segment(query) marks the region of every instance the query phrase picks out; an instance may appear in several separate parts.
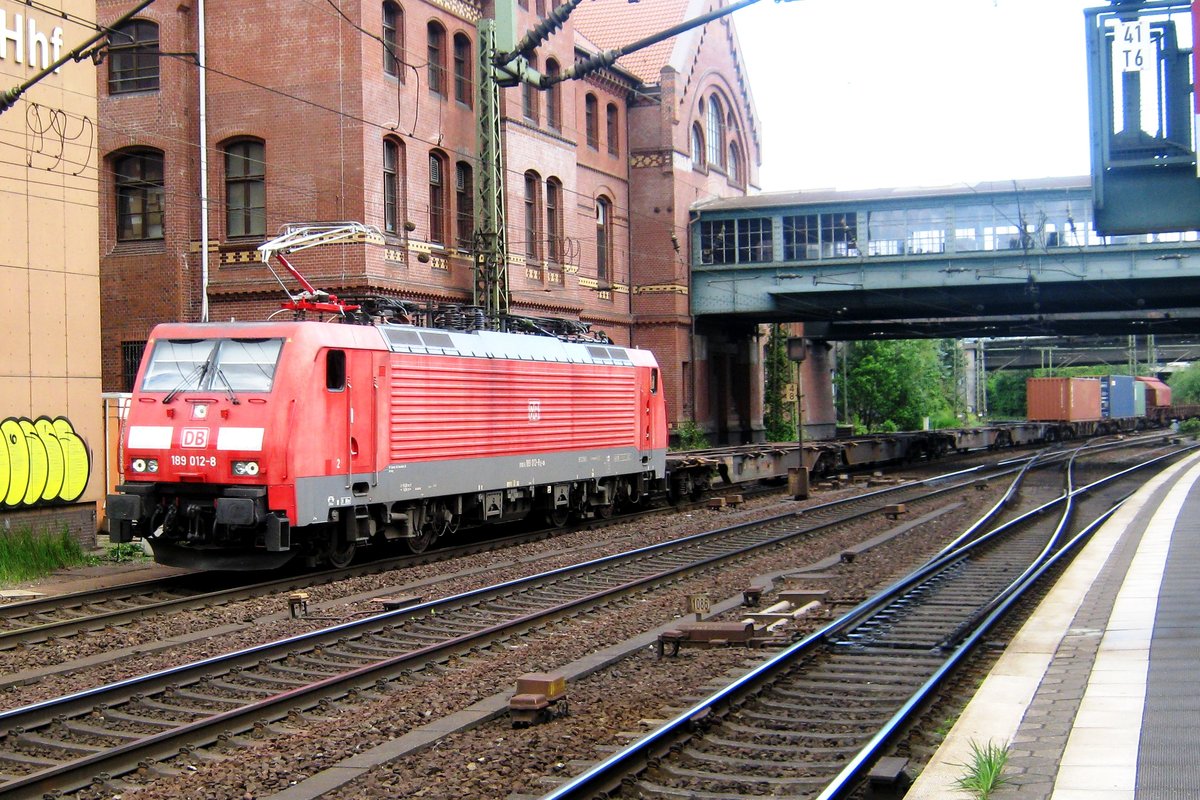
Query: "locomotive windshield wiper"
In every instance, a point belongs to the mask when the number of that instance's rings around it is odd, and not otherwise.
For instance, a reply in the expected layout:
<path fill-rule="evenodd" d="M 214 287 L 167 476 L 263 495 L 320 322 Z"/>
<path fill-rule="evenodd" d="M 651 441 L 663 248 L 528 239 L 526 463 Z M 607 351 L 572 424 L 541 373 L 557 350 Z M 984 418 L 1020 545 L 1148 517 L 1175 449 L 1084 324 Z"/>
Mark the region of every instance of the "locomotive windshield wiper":
<path fill-rule="evenodd" d="M 173 401 L 176 395 L 195 382 L 197 388 L 202 383 L 205 375 L 210 365 L 210 361 L 206 359 L 206 361 L 198 365 L 174 388 L 162 399 L 162 404 L 168 404 Z"/>
<path fill-rule="evenodd" d="M 215 366 L 215 377 L 219 378 L 221 382 L 225 385 L 226 391 L 231 403 L 235 405 L 241 404 L 230 382 L 224 373 L 220 366 Z"/>

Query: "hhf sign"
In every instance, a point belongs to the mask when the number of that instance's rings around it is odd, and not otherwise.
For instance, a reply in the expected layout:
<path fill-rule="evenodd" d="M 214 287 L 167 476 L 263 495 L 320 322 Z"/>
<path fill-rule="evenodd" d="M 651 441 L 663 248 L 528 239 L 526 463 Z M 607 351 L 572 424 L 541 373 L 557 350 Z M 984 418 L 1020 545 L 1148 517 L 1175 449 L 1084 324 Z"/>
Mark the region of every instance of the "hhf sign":
<path fill-rule="evenodd" d="M 39 30 L 37 21 L 33 18 L 17 13 L 8 14 L 4 9 L 0 9 L 0 61 L 10 60 L 18 64 L 26 64 L 32 68 L 47 69 L 52 62 L 59 60 L 63 43 L 63 28 L 55 26 L 47 33 Z"/>

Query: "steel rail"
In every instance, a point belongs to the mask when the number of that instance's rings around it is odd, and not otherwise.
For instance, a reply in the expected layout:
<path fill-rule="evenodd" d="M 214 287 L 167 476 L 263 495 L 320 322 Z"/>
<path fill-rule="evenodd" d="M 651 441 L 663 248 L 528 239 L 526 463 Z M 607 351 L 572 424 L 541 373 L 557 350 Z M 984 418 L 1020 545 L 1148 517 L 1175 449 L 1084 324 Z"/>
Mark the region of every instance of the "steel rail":
<path fill-rule="evenodd" d="M 136 767 L 138 761 L 173 754 L 181 742 L 208 743 L 230 728 L 244 729 L 260 718 L 277 718 L 298 705 L 314 706 L 319 698 L 360 686 L 413 664 L 509 634 L 547 616 L 556 617 L 588 605 L 593 606 L 616 593 L 625 593 L 701 570 L 832 527 L 877 511 L 876 507 L 814 526 L 794 527 L 783 533 L 774 532 L 757 541 L 652 573 L 533 614 L 521 615 L 479 630 L 331 676 L 300 689 L 290 690 L 159 733 L 0 785 L 0 796 L 36 796 L 40 792 L 84 785 L 99 773 L 120 773 Z M 164 689 L 170 685 L 190 685 L 205 675 L 228 672 L 231 667 L 257 662 L 275 653 L 294 651 L 303 646 L 336 641 L 404 618 L 436 614 L 437 620 L 445 620 L 449 609 L 467 606 L 484 598 L 549 583 L 567 584 L 570 578 L 608 566 L 687 549 L 756 528 L 764 530 L 783 521 L 797 521 L 795 513 L 756 523 L 745 523 L 578 564 L 425 603 L 258 646 L 0 713 L 0 723 L 17 735 L 50 723 L 57 718 L 73 717 L 98 707 L 118 705 L 137 695 Z M 909 489 L 923 488 L 925 497 L 934 497 L 971 486 L 971 481 L 936 487 L 908 484 Z"/>
<path fill-rule="evenodd" d="M 572 800 L 600 796 L 615 789 L 630 774 L 640 772 L 655 759 L 664 755 L 680 740 L 703 724 L 716 711 L 734 707 L 740 700 L 775 680 L 777 675 L 833 638 L 854 629 L 866 618 L 930 577 L 947 569 L 976 550 L 987 546 L 1004 533 L 1041 515 L 1054 506 L 1064 505 L 1071 499 L 1191 450 L 1194 446 L 1175 453 L 1159 456 L 1076 489 L 1070 489 L 1062 495 L 919 567 L 914 573 L 899 580 L 836 619 L 808 635 L 708 697 L 700 701 L 636 742 L 542 796 L 541 800 Z M 1042 565 L 1031 573 L 1024 574 L 1001 592 L 1004 596 L 985 618 L 988 627 L 1017 601 L 1015 588 L 1024 590 L 1100 524 L 1096 520 L 1051 558 L 1041 555 Z M 873 751 L 852 760 L 856 773 L 871 761 L 888 738 L 879 734 L 872 739 Z M 950 655 L 956 664 L 962 657 L 966 646 L 963 642 Z M 904 703 L 909 714 L 921 704 L 915 697 Z M 968 641 L 976 643 L 983 632 L 975 632 Z M 944 666 L 937 671 L 943 678 L 950 667 Z"/>

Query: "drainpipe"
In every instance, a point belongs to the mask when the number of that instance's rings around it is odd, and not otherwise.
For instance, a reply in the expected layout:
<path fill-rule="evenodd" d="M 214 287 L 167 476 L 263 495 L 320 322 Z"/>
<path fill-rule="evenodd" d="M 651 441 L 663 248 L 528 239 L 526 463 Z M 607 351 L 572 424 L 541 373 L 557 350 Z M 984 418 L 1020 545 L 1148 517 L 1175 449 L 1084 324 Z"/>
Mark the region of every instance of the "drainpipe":
<path fill-rule="evenodd" d="M 209 319 L 208 290 L 209 278 L 209 213 L 206 90 L 206 46 L 205 0 L 198 0 L 198 62 L 199 124 L 200 201 L 201 223 L 201 321 L 206 323 Z"/>

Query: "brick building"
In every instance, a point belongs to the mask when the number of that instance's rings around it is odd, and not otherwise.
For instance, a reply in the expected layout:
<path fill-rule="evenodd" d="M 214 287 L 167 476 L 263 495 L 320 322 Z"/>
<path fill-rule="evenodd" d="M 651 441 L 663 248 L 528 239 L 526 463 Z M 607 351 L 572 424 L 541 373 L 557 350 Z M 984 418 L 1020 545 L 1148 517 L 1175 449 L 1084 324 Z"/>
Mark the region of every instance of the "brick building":
<path fill-rule="evenodd" d="M 289 222 L 355 220 L 381 229 L 385 241 L 336 245 L 298 253 L 292 260 L 314 285 L 340 295 L 385 294 L 433 305 L 471 303 L 473 281 L 473 207 L 480 171 L 476 140 L 477 20 L 495 13 L 491 1 L 441 0 L 299 3 L 277 0 L 186 0 L 175 4 L 155 3 L 117 33 L 99 75 L 100 229 L 104 387 L 127 391 L 147 336 L 158 321 L 202 319 L 206 303 L 209 319 L 263 319 L 285 298 L 276 280 L 260 263 L 255 248 Z M 694 340 L 688 305 L 688 209 L 695 201 L 744 193 L 757 182 L 758 127 L 731 20 L 727 18 L 623 58 L 609 69 L 541 91 L 519 86 L 501 91 L 512 313 L 583 320 L 621 344 L 653 349 L 663 367 L 671 420 L 694 419 L 717 431 L 716 415 L 762 419 L 749 389 L 715 391 L 710 375 L 728 376 L 731 362 L 754 371 L 757 361 L 745 335 L 737 345 L 726 334 Z M 532 67 L 549 76 L 568 68 L 580 57 L 630 41 L 714 8 L 713 0 L 588 0 L 531 55 Z M 519 31 L 534 26 L 550 7 L 550 0 L 518 0 Z M 100 22 L 111 22 L 132 7 L 130 0 L 97 0 Z M 207 83 L 201 104 L 201 10 Z M 204 258 L 202 219 L 207 217 L 208 257 Z"/>
<path fill-rule="evenodd" d="M 15 0 L 0 0 L 0 93 L 20 88 L 11 106 L 0 111 L 0 292 L 6 301 L 4 337 L 0 342 L 0 535 L 22 531 L 57 534 L 65 529 L 87 548 L 95 544 L 96 503 L 103 491 L 104 436 L 100 392 L 99 258 L 96 245 L 97 167 L 95 154 L 96 70 L 91 60 L 68 61 L 55 71 L 52 64 L 94 36 L 95 7 L 91 0 L 49 0 L 33 5 Z"/>

